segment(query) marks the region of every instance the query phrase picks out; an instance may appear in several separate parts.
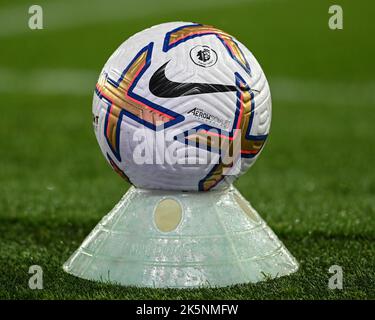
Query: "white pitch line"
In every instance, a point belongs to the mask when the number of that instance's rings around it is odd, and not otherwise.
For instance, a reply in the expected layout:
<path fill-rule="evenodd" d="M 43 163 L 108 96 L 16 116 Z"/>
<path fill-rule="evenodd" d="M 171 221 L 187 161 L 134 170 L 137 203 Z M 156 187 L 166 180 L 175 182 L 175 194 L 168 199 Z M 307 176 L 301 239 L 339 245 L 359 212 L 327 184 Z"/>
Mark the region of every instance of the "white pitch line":
<path fill-rule="evenodd" d="M 127 23 L 132 20 L 143 18 L 164 16 L 166 14 L 175 14 L 177 21 L 180 13 L 199 11 L 212 8 L 218 8 L 229 5 L 238 4 L 250 5 L 256 0 L 191 0 L 187 1 L 163 0 L 141 1 L 113 0 L 92 0 L 88 1 L 82 0 L 64 0 L 64 1 L 44 3 L 43 1 L 38 3 L 43 9 L 44 30 L 33 31 L 36 32 L 53 31 L 57 30 L 68 29 L 83 26 L 123 21 Z M 0 37 L 10 37 L 16 35 L 33 32 L 28 27 L 28 22 L 30 15 L 28 12 L 29 6 L 34 2 L 30 2 L 30 4 L 16 5 L 0 8 Z"/>
<path fill-rule="evenodd" d="M 43 69 L 31 71 L 16 71 L 0 67 L 0 93 L 8 93 L 50 95 L 77 95 L 82 96 L 91 94 L 95 86 L 99 73 L 90 70 L 50 69 Z"/>
<path fill-rule="evenodd" d="M 351 107 L 375 105 L 375 81 L 359 82 L 349 82 L 332 81 L 313 79 L 280 77 L 274 76 L 269 79 L 271 91 L 273 98 L 283 102 L 304 102 L 336 106 L 349 106 Z"/>
<path fill-rule="evenodd" d="M 323 104 L 329 106 L 347 106 L 351 107 L 362 106 L 375 106 L 375 82 L 371 82 L 361 83 L 357 82 L 347 83 L 341 83 L 334 81 L 324 81 L 273 76 L 269 78 L 273 102 L 288 102 L 292 103 L 299 102 L 314 104 Z M 41 69 L 30 71 L 15 70 L 7 68 L 0 67 L 0 93 L 13 94 L 58 95 L 77 96 L 89 96 L 93 94 L 99 71 L 72 69 Z"/>

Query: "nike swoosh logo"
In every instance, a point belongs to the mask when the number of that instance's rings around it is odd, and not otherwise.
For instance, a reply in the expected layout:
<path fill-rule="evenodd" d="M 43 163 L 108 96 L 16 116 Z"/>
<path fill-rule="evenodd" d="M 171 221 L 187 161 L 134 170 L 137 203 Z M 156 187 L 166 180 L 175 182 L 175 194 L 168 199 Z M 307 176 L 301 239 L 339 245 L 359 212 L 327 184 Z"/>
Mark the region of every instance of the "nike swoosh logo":
<path fill-rule="evenodd" d="M 157 70 L 152 76 L 149 83 L 149 88 L 152 94 L 158 97 L 167 98 L 174 98 L 184 96 L 195 95 L 200 94 L 222 92 L 228 92 L 237 91 L 236 86 L 228 85 L 217 84 L 199 83 L 183 83 L 171 81 L 166 77 L 165 70 L 169 60 Z"/>

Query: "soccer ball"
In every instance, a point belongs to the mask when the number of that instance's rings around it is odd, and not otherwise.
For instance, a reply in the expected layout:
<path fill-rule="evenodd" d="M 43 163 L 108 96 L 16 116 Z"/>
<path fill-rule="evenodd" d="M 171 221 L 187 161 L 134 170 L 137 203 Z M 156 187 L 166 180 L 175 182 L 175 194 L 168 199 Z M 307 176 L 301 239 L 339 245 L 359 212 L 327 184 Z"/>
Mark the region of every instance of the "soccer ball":
<path fill-rule="evenodd" d="M 206 191 L 226 188 L 255 162 L 265 143 L 269 132 L 271 119 L 271 96 L 266 78 L 258 62 L 246 47 L 230 35 L 211 26 L 185 22 L 174 22 L 157 25 L 138 33 L 126 40 L 112 55 L 106 63 L 98 79 L 93 100 L 93 114 L 95 134 L 105 158 L 119 175 L 138 188 L 195 191 Z"/>

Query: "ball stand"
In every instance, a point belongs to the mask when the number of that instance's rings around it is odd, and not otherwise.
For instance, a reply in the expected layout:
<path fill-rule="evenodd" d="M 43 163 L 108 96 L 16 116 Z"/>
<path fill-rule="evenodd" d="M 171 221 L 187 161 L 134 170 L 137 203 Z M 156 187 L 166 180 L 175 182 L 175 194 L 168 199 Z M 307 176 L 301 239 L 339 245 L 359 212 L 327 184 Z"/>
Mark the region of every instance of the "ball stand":
<path fill-rule="evenodd" d="M 233 186 L 226 191 L 196 192 L 172 192 L 148 190 L 131 187 L 118 204 L 100 222 L 89 235 L 78 249 L 63 266 L 65 271 L 75 276 L 91 280 L 143 287 L 167 288 L 218 287 L 242 283 L 257 282 L 290 274 L 298 270 L 298 263 L 258 214 Z"/>

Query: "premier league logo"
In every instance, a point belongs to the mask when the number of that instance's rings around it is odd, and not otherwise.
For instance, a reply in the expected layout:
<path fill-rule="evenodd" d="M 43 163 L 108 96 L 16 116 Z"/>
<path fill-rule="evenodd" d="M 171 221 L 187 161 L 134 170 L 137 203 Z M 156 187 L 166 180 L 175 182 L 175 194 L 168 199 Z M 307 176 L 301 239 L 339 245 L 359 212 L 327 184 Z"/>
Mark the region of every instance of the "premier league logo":
<path fill-rule="evenodd" d="M 204 63 L 210 60 L 211 54 L 210 55 L 210 50 L 208 48 L 204 48 L 204 49 L 198 51 L 197 55 L 198 59 Z"/>
<path fill-rule="evenodd" d="M 193 62 L 197 65 L 204 67 L 210 67 L 214 65 L 217 61 L 217 55 L 215 51 L 209 47 L 207 46 L 199 46 L 201 45 L 193 47 L 190 52 L 190 56 Z"/>

